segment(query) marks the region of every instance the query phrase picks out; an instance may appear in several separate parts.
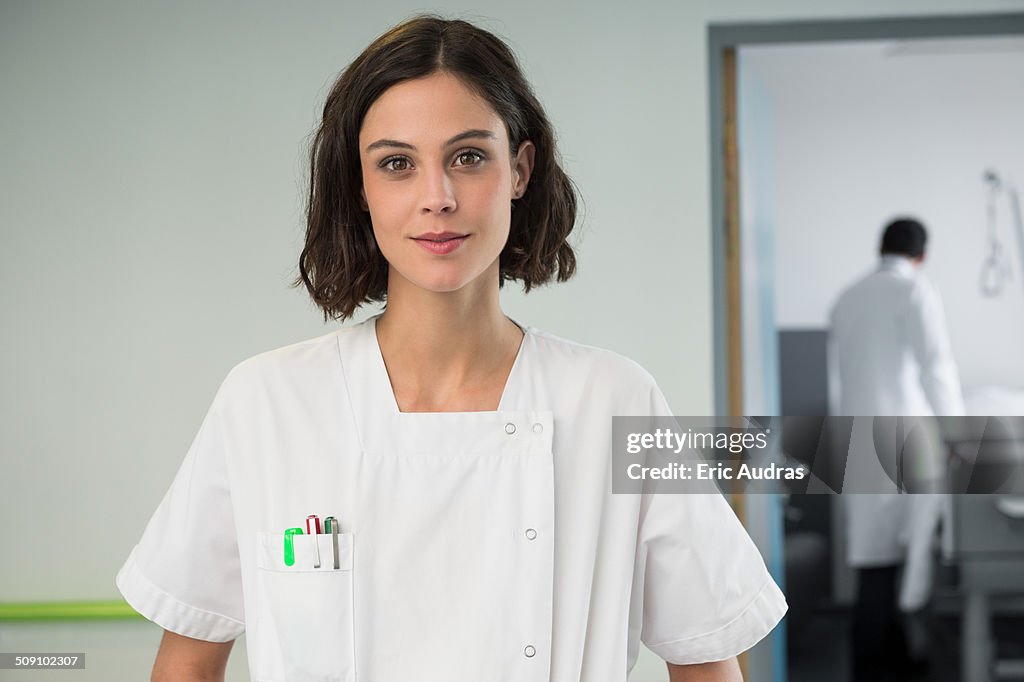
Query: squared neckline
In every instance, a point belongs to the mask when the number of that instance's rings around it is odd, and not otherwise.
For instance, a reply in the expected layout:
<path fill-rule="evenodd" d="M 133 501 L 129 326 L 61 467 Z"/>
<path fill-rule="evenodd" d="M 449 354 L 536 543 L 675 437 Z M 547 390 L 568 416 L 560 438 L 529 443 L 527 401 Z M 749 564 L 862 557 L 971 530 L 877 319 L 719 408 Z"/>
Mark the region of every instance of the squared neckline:
<path fill-rule="evenodd" d="M 527 354 L 526 347 L 531 334 L 531 327 L 525 326 L 510 317 L 505 316 L 524 332 L 515 359 L 504 384 L 499 402 L 496 410 L 417 412 L 404 412 L 399 408 L 379 343 L 376 331 L 376 323 L 383 313 L 379 313 L 364 322 L 371 354 L 372 376 L 370 380 L 381 387 L 381 390 L 386 397 L 382 396 L 387 405 L 388 412 L 397 415 L 476 415 L 497 414 L 509 409 L 507 405 L 515 382 L 520 379 L 519 375 L 524 371 L 520 368 L 525 362 L 524 358 Z"/>

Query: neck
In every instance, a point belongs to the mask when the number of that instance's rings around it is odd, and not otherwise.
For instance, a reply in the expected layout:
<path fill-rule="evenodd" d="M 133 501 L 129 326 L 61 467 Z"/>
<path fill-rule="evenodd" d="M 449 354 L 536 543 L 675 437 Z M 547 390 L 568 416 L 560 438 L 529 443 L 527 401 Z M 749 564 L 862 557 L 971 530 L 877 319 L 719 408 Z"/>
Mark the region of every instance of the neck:
<path fill-rule="evenodd" d="M 481 386 L 497 386 L 498 397 L 517 354 L 524 333 L 506 317 L 500 306 L 497 282 L 498 270 L 496 264 L 475 281 L 455 292 L 435 292 L 418 287 L 393 272 L 389 283 L 386 309 L 377 321 L 377 338 L 399 406 L 403 411 L 442 409 L 460 402 L 467 395 L 482 392 Z"/>
<path fill-rule="evenodd" d="M 914 270 L 920 263 L 918 260 L 902 254 L 882 254 L 880 262 L 883 266 Z"/>

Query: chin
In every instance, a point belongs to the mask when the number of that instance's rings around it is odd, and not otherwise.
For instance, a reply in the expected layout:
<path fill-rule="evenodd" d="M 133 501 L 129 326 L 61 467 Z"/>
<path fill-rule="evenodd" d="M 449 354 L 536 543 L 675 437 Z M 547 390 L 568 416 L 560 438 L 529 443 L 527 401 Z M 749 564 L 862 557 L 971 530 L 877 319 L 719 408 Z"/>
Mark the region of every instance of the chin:
<path fill-rule="evenodd" d="M 463 262 L 452 260 L 446 262 L 420 263 L 408 264 L 413 266 L 403 270 L 397 269 L 392 265 L 394 275 L 398 275 L 400 280 L 421 290 L 437 293 L 452 293 L 475 285 L 479 286 L 491 276 L 489 272 L 490 268 L 477 263 Z M 497 278 L 495 274 L 495 285 L 497 285 Z M 495 265 L 497 260 L 495 256 Z"/>
<path fill-rule="evenodd" d="M 437 293 L 451 293 L 472 285 L 485 273 L 474 273 L 461 268 L 438 268 L 423 274 L 412 281 L 417 286 L 425 290 Z"/>
<path fill-rule="evenodd" d="M 459 290 L 465 287 L 470 281 L 462 279 L 454 280 L 450 278 L 425 281 L 419 284 L 422 289 L 436 293 L 451 293 Z"/>

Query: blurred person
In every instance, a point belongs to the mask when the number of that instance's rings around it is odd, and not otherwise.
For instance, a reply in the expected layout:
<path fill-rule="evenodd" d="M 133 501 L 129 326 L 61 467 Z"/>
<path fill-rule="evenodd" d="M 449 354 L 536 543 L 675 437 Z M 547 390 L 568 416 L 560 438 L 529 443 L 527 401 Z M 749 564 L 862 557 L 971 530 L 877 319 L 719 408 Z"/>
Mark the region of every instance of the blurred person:
<path fill-rule="evenodd" d="M 839 297 L 830 314 L 830 361 L 838 384 L 836 414 L 859 416 L 923 416 L 964 414 L 964 404 L 940 296 L 919 269 L 925 258 L 926 230 L 918 220 L 903 218 L 892 221 L 882 234 L 879 267 L 849 286 Z M 900 611 L 915 613 L 926 604 L 931 588 L 931 548 L 941 510 L 941 497 L 934 495 L 851 494 L 844 497 L 847 520 L 847 562 L 857 570 L 858 585 L 852 625 L 852 661 L 855 680 L 906 679 L 902 676 L 924 664 L 910 654 Z M 850 462 L 848 466 L 863 472 L 873 466 L 880 485 L 893 476 L 877 460 Z"/>

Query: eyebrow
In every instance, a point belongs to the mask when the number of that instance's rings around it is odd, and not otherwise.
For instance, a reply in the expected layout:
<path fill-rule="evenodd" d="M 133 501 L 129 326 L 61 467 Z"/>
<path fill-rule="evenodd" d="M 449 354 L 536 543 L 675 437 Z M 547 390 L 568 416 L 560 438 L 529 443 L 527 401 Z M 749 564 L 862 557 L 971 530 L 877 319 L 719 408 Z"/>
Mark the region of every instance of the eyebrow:
<path fill-rule="evenodd" d="M 468 139 L 496 139 L 496 135 L 492 131 L 483 129 L 471 129 L 458 134 L 454 136 L 445 142 L 443 146 L 449 146 L 457 142 Z M 412 150 L 416 150 L 415 146 L 408 143 L 389 139 L 382 139 L 374 142 L 367 146 L 365 151 L 369 152 L 382 147 L 392 147 Z"/>

